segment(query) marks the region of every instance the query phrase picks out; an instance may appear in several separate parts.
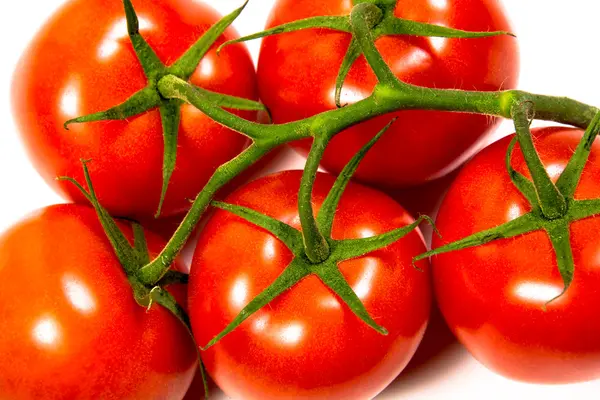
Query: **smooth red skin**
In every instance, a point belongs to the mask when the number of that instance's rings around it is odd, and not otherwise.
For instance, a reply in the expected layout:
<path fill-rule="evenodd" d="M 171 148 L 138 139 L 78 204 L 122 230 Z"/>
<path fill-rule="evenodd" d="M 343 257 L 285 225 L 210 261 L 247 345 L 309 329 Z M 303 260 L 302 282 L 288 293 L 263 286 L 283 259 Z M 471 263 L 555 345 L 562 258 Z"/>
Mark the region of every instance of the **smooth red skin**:
<path fill-rule="evenodd" d="M 43 209 L 29 216 L 0 237 L 0 348 L 0 398 L 15 400 L 38 399 L 59 400 L 82 399 L 182 399 L 196 371 L 196 350 L 186 328 L 165 309 L 155 305 L 149 312 L 136 303 L 125 274 L 104 233 L 93 209 L 76 205 L 61 205 Z M 53 321 L 59 331 L 55 343 L 44 345 L 35 339 L 35 330 L 42 321 Z M 77 308 L 67 293 L 65 282 L 78 283 L 91 300 L 94 308 Z M 164 244 L 163 240 L 147 231 L 147 239 L 151 255 L 155 256 Z M 171 292 L 185 301 L 185 287 L 172 287 Z M 131 230 L 128 225 L 121 225 L 131 239 Z"/>
<path fill-rule="evenodd" d="M 324 169 L 338 174 L 357 151 L 395 116 L 400 118 L 367 156 L 355 176 L 361 181 L 387 187 L 403 187 L 422 183 L 447 174 L 472 156 L 481 146 L 496 123 L 496 119 L 485 116 L 424 111 L 405 111 L 379 117 L 348 129 L 333 139 L 322 162 Z M 302 119 L 335 108 L 334 95 L 337 73 L 352 37 L 348 34 L 325 30 L 307 30 L 268 37 L 263 41 L 258 68 L 258 79 L 261 98 L 271 111 L 274 121 L 280 123 Z M 378 39 L 377 46 L 397 77 L 405 82 L 426 87 L 490 91 L 515 88 L 518 77 L 518 48 L 515 38 L 501 37 L 478 39 L 448 40 L 442 49 L 436 50 L 429 38 L 398 36 Z M 396 16 L 416 21 L 440 24 L 454 28 L 475 31 L 512 30 L 497 0 L 448 0 L 448 9 L 440 10 L 430 0 L 399 0 L 395 12 Z M 352 5 L 351 0 L 278 0 L 266 27 L 271 27 L 295 20 L 322 15 L 349 15 Z M 347 95 L 342 97 L 343 105 L 369 96 L 378 80 L 362 56 L 352 68 L 344 86 Z M 309 151 L 310 142 L 296 142 L 295 147 L 305 154 Z"/>
<path fill-rule="evenodd" d="M 597 255 L 600 249 L 600 219 L 595 217 L 573 223 L 570 231 L 575 267 L 574 282 L 564 296 L 548 305 L 547 311 L 543 310 L 543 304 L 562 291 L 563 286 L 549 238 L 544 232 L 535 232 L 516 238 L 496 241 L 486 245 L 433 257 L 435 292 L 442 311 L 453 332 L 474 356 L 489 368 L 509 378 L 535 383 L 567 383 L 600 378 L 600 322 L 597 317 L 600 300 L 600 260 Z M 507 147 L 511 138 L 506 138 L 483 151 L 464 168 L 452 186 L 441 207 L 437 221 L 443 239 L 434 237 L 433 248 L 509 221 L 511 210 L 529 211 L 530 206 L 512 184 L 507 174 L 504 161 Z M 547 128 L 535 131 L 537 148 L 546 167 L 550 166 L 554 180 L 567 163 L 582 136 L 579 130 L 560 128 Z M 592 199 L 600 197 L 600 142 L 596 141 L 576 193 L 576 199 Z M 551 286 L 554 292 L 536 301 L 524 288 L 518 293 L 516 288 L 525 283 Z M 513 165 L 520 172 L 527 173 L 521 153 L 518 149 L 514 154 Z"/>
<path fill-rule="evenodd" d="M 427 324 L 431 304 L 429 274 L 418 271 L 411 266 L 411 258 L 426 249 L 420 233 L 413 232 L 390 247 L 359 259 L 342 263 L 340 269 L 354 289 L 362 278 L 363 303 L 376 321 L 390 331 L 389 336 L 382 336 L 364 324 L 328 289 L 314 276 L 308 277 L 251 317 L 202 356 L 209 373 L 226 394 L 236 399 L 371 399 L 384 389 L 406 366 L 420 342 Z M 189 289 L 190 316 L 198 345 L 205 345 L 234 319 L 246 304 L 275 280 L 292 259 L 291 253 L 282 243 L 261 229 L 227 212 L 217 211 L 201 234 L 192 265 Z M 389 197 L 372 189 L 351 183 L 343 197 L 335 219 L 333 237 L 337 239 L 358 238 L 367 230 L 379 234 L 409 224 L 414 221 L 406 211 Z M 298 228 L 297 199 L 301 171 L 289 171 L 259 179 L 241 188 L 226 200 L 231 203 L 247 206 Z M 329 175 L 319 174 L 314 190 L 314 206 L 318 209 L 335 179 Z M 247 294 L 236 301 L 235 287 L 244 287 L 239 282 L 247 282 Z M 285 328 L 297 333 L 297 343 L 285 342 Z M 264 321 L 264 330 L 255 328 Z M 427 272 L 428 262 L 420 265 Z"/>
<path fill-rule="evenodd" d="M 104 110 L 124 101 L 148 84 L 127 36 L 122 2 L 111 0 L 73 0 L 61 8 L 38 34 L 23 57 L 14 75 L 13 92 L 14 114 L 31 160 L 44 179 L 65 198 L 82 203 L 86 201 L 72 184 L 54 181 L 57 176 L 65 175 L 83 181 L 80 159 L 93 159 L 89 166 L 100 202 L 114 215 L 142 218 L 153 216 L 157 210 L 162 185 L 163 137 L 159 111 L 155 110 L 123 122 L 115 121 L 71 125 L 68 132 L 63 129 L 64 122 L 74 117 Z M 179 136 L 177 162 L 166 197 L 162 215 L 166 217 L 189 209 L 188 199 L 195 198 L 218 166 L 236 156 L 248 142 L 244 137 L 214 122 L 191 106 L 183 105 Z M 170 64 L 178 58 L 212 25 L 221 18 L 216 12 L 203 3 L 186 0 L 133 1 L 141 21 L 141 32 L 163 62 Z M 257 93 L 254 66 L 247 50 L 242 44 L 227 47 L 218 57 L 215 46 L 209 51 L 191 79 L 192 83 L 208 90 L 257 100 Z M 75 114 L 67 112 L 61 107 L 65 91 L 71 87 L 78 106 Z M 111 42 L 115 47 L 110 56 L 104 59 L 99 56 L 101 49 L 110 48 Z M 107 41 L 116 24 L 121 24 L 116 41 Z M 233 30 L 228 30 L 223 37 L 229 40 L 238 36 Z M 256 118 L 255 112 L 236 112 L 246 118 Z M 208 73 L 205 65 L 214 66 Z"/>

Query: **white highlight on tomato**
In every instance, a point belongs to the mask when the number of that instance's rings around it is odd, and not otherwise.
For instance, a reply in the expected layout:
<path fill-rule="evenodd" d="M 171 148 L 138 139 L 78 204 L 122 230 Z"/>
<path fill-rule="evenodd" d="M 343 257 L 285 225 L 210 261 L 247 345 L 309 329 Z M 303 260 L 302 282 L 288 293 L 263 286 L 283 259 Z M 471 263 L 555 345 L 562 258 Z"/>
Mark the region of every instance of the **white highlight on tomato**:
<path fill-rule="evenodd" d="M 109 58 L 115 54 L 119 48 L 122 40 L 128 38 L 127 23 L 126 18 L 121 18 L 115 23 L 113 25 L 106 35 L 99 48 L 98 53 L 98 57 L 104 60 Z M 141 31 L 152 28 L 153 26 L 151 22 L 147 19 L 139 16 L 139 27 Z"/>
<path fill-rule="evenodd" d="M 269 320 L 269 315 L 265 315 L 258 318 L 254 321 L 253 326 L 255 332 L 262 332 L 266 330 L 267 324 Z"/>
<path fill-rule="evenodd" d="M 360 238 L 368 238 L 376 236 L 376 232 L 371 229 L 367 228 L 364 228 L 360 230 L 359 235 Z"/>
<path fill-rule="evenodd" d="M 448 38 L 438 37 L 428 37 L 428 39 L 431 45 L 437 52 L 441 52 L 444 50 L 448 43 Z"/>
<path fill-rule="evenodd" d="M 446 10 L 448 7 L 448 0 L 430 0 L 430 5 L 439 10 Z"/>
<path fill-rule="evenodd" d="M 551 164 L 546 167 L 546 170 L 550 178 L 556 179 L 560 177 L 566 166 L 562 164 Z"/>
<path fill-rule="evenodd" d="M 266 241 L 263 250 L 263 257 L 268 260 L 272 260 L 275 258 L 276 254 L 276 239 L 272 237 L 268 237 Z"/>
<path fill-rule="evenodd" d="M 65 87 L 63 92 L 60 98 L 60 109 L 63 115 L 67 118 L 74 118 L 80 116 L 79 107 L 79 90 L 78 83 L 75 81 L 69 84 Z"/>
<path fill-rule="evenodd" d="M 202 59 L 202 60 L 199 65 L 199 71 L 202 76 L 209 77 L 213 75 L 215 68 L 215 62 L 213 58 L 209 54 Z"/>
<path fill-rule="evenodd" d="M 432 61 L 431 55 L 426 51 L 422 49 L 417 47 L 412 47 L 409 51 L 407 55 L 399 59 L 397 63 L 395 63 L 394 68 L 395 74 L 412 73 L 418 72 L 424 70 L 429 67 Z"/>
<path fill-rule="evenodd" d="M 554 299 L 562 293 L 563 288 L 553 284 L 549 284 L 533 282 L 524 282 L 519 284 L 515 288 L 514 293 L 520 298 L 527 301 L 537 303 L 546 303 Z"/>
<path fill-rule="evenodd" d="M 287 344 L 294 345 L 299 343 L 302 337 L 304 332 L 304 328 L 301 324 L 297 323 L 293 323 L 285 327 L 280 330 L 280 337 L 283 343 Z"/>
<path fill-rule="evenodd" d="M 518 218 L 523 215 L 523 211 L 519 205 L 518 204 L 515 204 L 511 205 L 508 211 L 508 221 L 512 221 Z"/>
<path fill-rule="evenodd" d="M 54 319 L 49 317 L 46 317 L 39 320 L 35 325 L 32 332 L 33 337 L 34 341 L 43 347 L 53 347 L 57 344 L 59 337 L 59 325 Z"/>
<path fill-rule="evenodd" d="M 239 307 L 243 307 L 247 304 L 248 290 L 248 277 L 240 277 L 234 284 L 231 291 L 231 302 L 235 305 Z"/>
<path fill-rule="evenodd" d="M 70 276 L 64 276 L 62 280 L 63 290 L 68 301 L 75 309 L 85 314 L 91 314 L 96 308 L 96 301 L 87 286 L 75 278 Z"/>
<path fill-rule="evenodd" d="M 373 280 L 377 267 L 377 259 L 370 257 L 363 260 L 367 264 L 365 268 L 364 272 L 353 289 L 357 296 L 362 300 L 366 298 L 369 294 L 373 285 Z"/>

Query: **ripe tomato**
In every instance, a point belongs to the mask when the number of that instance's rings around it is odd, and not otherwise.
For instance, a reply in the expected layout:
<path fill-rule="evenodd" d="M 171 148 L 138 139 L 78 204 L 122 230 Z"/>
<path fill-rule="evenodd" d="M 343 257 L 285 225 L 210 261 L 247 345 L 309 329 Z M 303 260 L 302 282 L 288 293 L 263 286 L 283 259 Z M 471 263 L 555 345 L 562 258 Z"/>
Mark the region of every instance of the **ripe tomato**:
<path fill-rule="evenodd" d="M 447 174 L 474 154 L 497 121 L 486 116 L 425 111 L 404 111 L 397 113 L 398 121 L 366 157 L 356 175 L 359 180 L 380 186 L 397 187 L 418 184 Z M 258 79 L 261 98 L 271 111 L 274 121 L 280 123 L 302 119 L 335 108 L 334 96 L 337 73 L 350 42 L 352 35 L 323 29 L 314 29 L 268 37 L 263 41 L 258 68 Z M 398 78 L 408 83 L 429 87 L 489 91 L 514 88 L 518 77 L 518 50 L 514 37 L 496 37 L 481 39 L 450 39 L 389 36 L 377 40 L 377 47 Z M 510 26 L 497 0 L 451 0 L 440 2 L 425 0 L 398 0 L 395 12 L 397 17 L 471 31 L 510 30 Z M 334 139 L 325 154 L 321 166 L 334 173 L 339 173 L 357 151 L 390 121 L 391 115 L 386 115 L 348 129 Z M 268 23 L 268 28 L 307 17 L 326 15 L 348 15 L 353 2 L 338 0 L 278 0 Z M 361 57 L 354 65 L 345 82 L 342 103 L 353 103 L 370 95 L 377 81 L 365 59 Z M 304 141 L 294 146 L 304 153 L 308 151 L 310 142 Z"/>
<path fill-rule="evenodd" d="M 512 379 L 544 383 L 564 383 L 600 378 L 600 322 L 597 317 L 597 306 L 600 302 L 600 260 L 597 255 L 600 248 L 600 219 L 595 217 L 572 223 L 570 229 L 575 268 L 574 281 L 566 293 L 543 309 L 546 302 L 561 294 L 564 287 L 548 235 L 541 230 L 515 238 L 495 241 L 486 245 L 433 257 L 435 288 L 440 307 L 453 332 L 475 357 L 489 368 Z M 530 211 L 530 205 L 512 184 L 505 166 L 505 157 L 510 138 L 506 138 L 483 151 L 464 168 L 452 186 L 440 209 L 437 224 L 443 239 L 434 238 L 433 248 L 510 221 Z M 583 135 L 580 130 L 561 128 L 547 128 L 534 131 L 537 149 L 550 176 L 556 181 Z M 596 141 L 576 193 L 576 200 L 600 198 L 600 142 Z M 513 156 L 513 165 L 516 170 L 529 176 L 520 150 L 516 149 Z"/>
<path fill-rule="evenodd" d="M 80 158 L 93 159 L 90 169 L 100 202 L 114 215 L 141 218 L 153 216 L 157 210 L 161 191 L 163 155 L 163 136 L 159 111 L 155 110 L 126 121 L 113 121 L 70 125 L 68 132 L 62 126 L 69 119 L 107 109 L 124 101 L 148 84 L 128 37 L 122 2 L 110 0 L 73 0 L 64 5 L 39 33 L 20 62 L 14 78 L 13 95 L 14 111 L 25 145 L 37 170 L 50 185 L 68 199 L 80 202 L 86 201 L 73 185 L 55 181 L 56 176 L 69 176 L 83 182 Z M 218 166 L 237 155 L 247 143 L 244 137 L 217 124 L 191 106 L 183 105 L 176 166 L 161 215 L 168 216 L 179 213 L 189 208 L 188 199 L 195 197 Z M 205 4 L 186 0 L 133 1 L 140 19 L 141 32 L 163 62 L 170 64 L 182 55 L 220 16 Z M 212 91 L 257 100 L 254 66 L 245 46 L 235 45 L 227 48 L 217 57 L 215 47 L 209 51 L 192 77 L 191 83 Z M 217 43 L 236 37 L 235 31 L 229 30 Z M 246 118 L 255 118 L 254 112 L 238 112 Z"/>
<path fill-rule="evenodd" d="M 154 305 L 149 312 L 137 304 L 126 276 L 92 208 L 75 205 L 62 205 L 47 208 L 33 214 L 12 228 L 0 238 L 0 339 L 0 398 L 14 400 L 41 399 L 182 399 L 196 371 L 197 360 L 194 345 L 185 327 L 165 309 Z M 155 256 L 165 243 L 156 236 L 146 234 L 151 256 Z M 185 298 L 185 288 L 174 286 L 173 295 Z M 126 225 L 121 225 L 128 237 L 132 237 L 131 229 Z"/>
<path fill-rule="evenodd" d="M 364 324 L 315 276 L 310 276 L 262 309 L 203 355 L 207 370 L 218 385 L 231 397 L 247 399 L 304 398 L 351 399 L 370 399 L 384 389 L 406 366 L 421 340 L 427 323 L 431 304 L 429 274 L 416 271 L 411 264 L 411 257 L 426 249 L 419 232 L 413 232 L 386 249 L 340 264 L 341 271 L 378 324 L 389 330 L 389 336 L 382 336 Z M 205 345 L 234 319 L 247 303 L 273 282 L 291 261 L 291 252 L 271 234 L 227 212 L 217 211 L 203 231 L 192 264 L 189 289 L 190 315 L 195 336 L 200 345 Z M 333 239 L 363 238 L 386 232 L 415 222 L 404 209 L 387 196 L 372 189 L 351 183 L 343 196 L 337 212 L 333 230 Z M 259 179 L 241 188 L 225 201 L 246 206 L 299 228 L 297 198 L 301 171 L 289 171 Z M 334 181 L 332 176 L 319 174 L 313 193 L 315 207 L 319 208 Z"/>

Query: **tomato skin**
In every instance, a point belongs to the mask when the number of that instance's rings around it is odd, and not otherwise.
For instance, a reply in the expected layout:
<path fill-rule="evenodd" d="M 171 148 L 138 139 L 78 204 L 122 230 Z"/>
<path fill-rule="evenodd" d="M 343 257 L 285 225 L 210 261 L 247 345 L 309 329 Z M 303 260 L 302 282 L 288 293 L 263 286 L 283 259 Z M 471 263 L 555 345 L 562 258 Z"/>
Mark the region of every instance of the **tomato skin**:
<path fill-rule="evenodd" d="M 83 181 L 80 159 L 93 159 L 89 166 L 100 202 L 114 215 L 144 219 L 157 212 L 162 183 L 163 139 L 160 115 L 157 109 L 126 121 L 113 121 L 70 125 L 68 132 L 62 126 L 70 118 L 105 110 L 124 101 L 148 84 L 128 38 L 122 2 L 110 0 L 72 0 L 61 8 L 38 34 L 23 57 L 15 73 L 13 87 L 14 112 L 24 143 L 35 167 L 48 184 L 69 200 L 85 203 L 85 199 L 71 184 L 55 181 L 55 177 L 65 175 Z M 248 142 L 244 137 L 214 122 L 191 106 L 183 105 L 179 135 L 177 163 L 166 198 L 162 215 L 167 216 L 180 213 L 189 208 L 189 200 L 197 195 L 217 167 L 237 155 Z M 132 1 L 140 18 L 141 32 L 163 62 L 170 64 L 178 58 L 212 25 L 220 18 L 216 12 L 203 3 L 185 0 Z M 257 100 L 257 93 L 254 66 L 247 50 L 242 44 L 227 47 L 218 57 L 214 46 L 207 54 L 191 79 L 192 83 L 208 90 Z M 257 116 L 255 112 L 236 112 L 251 120 Z M 233 30 L 228 30 L 223 37 L 231 39 L 238 36 Z"/>
<path fill-rule="evenodd" d="M 43 209 L 29 216 L 0 237 L 0 354 L 0 398 L 15 400 L 38 399 L 182 399 L 196 371 L 196 351 L 186 328 L 166 310 L 154 305 L 149 312 L 135 302 L 129 282 L 104 233 L 93 209 L 77 205 L 61 205 Z M 155 256 L 165 243 L 147 231 L 146 235 L 151 255 Z M 185 300 L 185 286 L 175 286 L 168 288 L 177 297 Z M 132 233 L 127 224 L 122 227 L 131 241 Z"/>
<path fill-rule="evenodd" d="M 566 294 L 543 309 L 544 304 L 562 292 L 563 286 L 549 238 L 545 232 L 535 232 L 513 239 L 499 240 L 486 245 L 433 257 L 432 261 L 435 289 L 440 307 L 449 325 L 457 337 L 478 360 L 491 369 L 511 379 L 539 383 L 569 383 L 600 378 L 600 322 L 597 317 L 600 300 L 600 272 L 598 254 L 600 243 L 597 233 L 600 228 L 600 218 L 594 217 L 572 223 L 570 231 L 575 267 L 574 281 Z M 509 221 L 530 210 L 529 204 L 512 184 L 506 170 L 504 160 L 510 138 L 506 138 L 484 150 L 461 171 L 442 204 L 437 221 L 443 239 L 434 238 L 433 248 Z M 534 131 L 537 149 L 552 179 L 556 180 L 566 165 L 583 134 L 580 130 L 561 128 L 547 128 Z M 600 197 L 600 163 L 600 142 L 596 141 L 576 193 L 575 199 L 591 199 Z M 530 177 L 519 148 L 513 154 L 513 167 Z"/>
<path fill-rule="evenodd" d="M 333 139 L 322 162 L 323 168 L 337 175 L 357 151 L 395 116 L 400 118 L 366 157 L 356 175 L 358 180 L 384 187 L 401 187 L 419 184 L 445 175 L 460 165 L 479 150 L 498 120 L 481 115 L 418 111 L 404 111 L 379 117 L 346 130 Z M 334 101 L 335 83 L 338 71 L 351 39 L 351 35 L 322 29 L 282 34 L 264 39 L 258 67 L 258 79 L 261 98 L 270 110 L 275 122 L 282 123 L 301 119 L 336 108 Z M 380 38 L 376 45 L 397 77 L 408 83 L 427 87 L 489 91 L 514 88 L 517 82 L 519 58 L 516 40 L 507 36 L 481 39 L 437 39 L 397 36 Z M 397 17 L 472 31 L 512 30 L 497 0 L 448 0 L 446 8 L 437 8 L 439 3 L 426 0 L 398 0 L 395 12 Z M 322 15 L 349 15 L 352 5 L 350 0 L 278 0 L 267 24 L 268 28 L 299 19 Z M 346 81 L 341 104 L 353 103 L 370 95 L 378 80 L 362 56 L 354 65 Z M 295 148 L 306 154 L 309 149 L 310 141 L 295 143 Z"/>
<path fill-rule="evenodd" d="M 429 273 L 418 272 L 411 264 L 411 258 L 426 249 L 419 232 L 413 232 L 392 246 L 359 259 L 343 262 L 340 269 L 377 322 L 389 330 L 389 336 L 381 336 L 363 323 L 314 276 L 308 277 L 258 312 L 220 342 L 203 354 L 204 363 L 215 382 L 231 397 L 242 399 L 279 399 L 283 398 L 322 399 L 371 399 L 384 389 L 405 367 L 421 341 L 428 319 L 431 304 Z M 247 303 L 274 281 L 292 259 L 291 253 L 282 243 L 263 230 L 224 211 L 217 211 L 202 232 L 192 264 L 189 289 L 190 315 L 195 336 L 199 345 L 204 345 L 231 322 Z M 335 239 L 357 238 L 389 231 L 414 221 L 404 209 L 387 196 L 372 189 L 351 183 L 340 202 L 332 233 Z M 289 171 L 259 179 L 243 187 L 225 201 L 255 209 L 298 228 L 297 196 L 301 171 Z M 315 207 L 319 208 L 334 180 L 330 175 L 318 174 L 313 194 Z M 426 263 L 419 266 L 428 271 Z"/>

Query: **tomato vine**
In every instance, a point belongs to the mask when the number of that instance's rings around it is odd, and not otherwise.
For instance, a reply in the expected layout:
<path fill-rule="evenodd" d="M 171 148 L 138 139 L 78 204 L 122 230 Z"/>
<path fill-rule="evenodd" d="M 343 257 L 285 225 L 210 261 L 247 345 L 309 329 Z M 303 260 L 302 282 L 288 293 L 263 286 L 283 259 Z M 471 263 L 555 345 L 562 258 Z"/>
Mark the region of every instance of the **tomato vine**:
<path fill-rule="evenodd" d="M 382 10 L 373 2 L 362 2 L 353 8 L 350 18 L 350 25 L 353 35 L 369 64 L 376 74 L 379 82 L 371 96 L 354 104 L 292 123 L 268 125 L 247 121 L 224 110 L 191 85 L 173 75 L 166 75 L 156 84 L 163 97 L 178 99 L 191 104 L 216 121 L 249 137 L 254 142 L 242 154 L 219 168 L 195 200 L 188 214 L 161 255 L 141 270 L 142 278 L 147 283 L 157 279 L 182 249 L 216 192 L 222 187 L 269 152 L 282 144 L 305 138 L 312 138 L 316 141 L 325 141 L 348 127 L 368 119 L 394 111 L 416 109 L 475 113 L 512 118 L 513 104 L 526 101 L 535 104 L 537 119 L 549 120 L 586 128 L 599 109 L 568 98 L 539 95 L 517 90 L 494 92 L 485 92 L 424 88 L 402 82 L 395 77 L 374 44 L 375 38 L 370 21 L 382 19 Z"/>
<path fill-rule="evenodd" d="M 169 243 L 159 256 L 135 271 L 135 279 L 145 287 L 153 287 L 165 277 L 172 263 L 189 238 L 198 222 L 219 189 L 278 146 L 301 139 L 312 138 L 313 144 L 301 182 L 298 203 L 302 228 L 300 232 L 248 209 L 216 202 L 215 206 L 243 217 L 271 232 L 286 244 L 295 255 L 294 260 L 273 285 L 252 301 L 222 333 L 210 342 L 210 346 L 279 294 L 309 274 L 315 274 L 345 301 L 357 316 L 381 333 L 386 331 L 373 321 L 346 282 L 338 276 L 337 263 L 386 246 L 416 227 L 423 219 L 408 227 L 369 239 L 336 243 L 330 238 L 331 220 L 341 193 L 366 150 L 384 133 L 385 129 L 356 156 L 342 173 L 320 215 L 315 217 L 311 203 L 312 191 L 320 160 L 330 140 L 344 129 L 374 117 L 401 110 L 432 110 L 483 114 L 514 119 L 518 136 L 534 179 L 533 184 L 507 166 L 514 183 L 531 202 L 534 212 L 494 230 L 478 234 L 461 242 L 425 254 L 419 258 L 486 242 L 501 237 L 509 237 L 537 229 L 545 229 L 553 239 L 566 289 L 572 278 L 572 262 L 570 258 L 568 236 L 564 234 L 569 221 L 597 214 L 600 210 L 596 203 L 572 201 L 572 191 L 581 173 L 591 143 L 598 133 L 598 109 L 571 99 L 534 94 L 518 90 L 487 92 L 425 88 L 401 81 L 392 72 L 375 45 L 375 40 L 384 35 L 413 35 L 455 38 L 473 38 L 510 34 L 506 32 L 466 32 L 396 18 L 391 13 L 395 0 L 358 0 L 348 17 L 318 17 L 296 22 L 224 44 L 229 44 L 274 34 L 283 34 L 296 30 L 320 27 L 351 33 L 353 40 L 339 72 L 336 94 L 338 105 L 340 90 L 350 66 L 362 53 L 376 75 L 378 83 L 371 95 L 364 100 L 299 121 L 283 124 L 264 124 L 248 121 L 227 111 L 222 107 L 260 109 L 255 103 L 213 94 L 192 85 L 187 80 L 206 50 L 242 11 L 245 5 L 218 23 L 178 62 L 168 68 L 159 62 L 139 33 L 137 16 L 129 0 L 124 0 L 130 36 L 150 84 L 124 104 L 105 112 L 75 119 L 69 123 L 128 117 L 157 106 L 161 107 L 166 138 L 177 124 L 178 107 L 184 103 L 191 104 L 215 121 L 248 137 L 253 142 L 242 154 L 219 167 L 195 200 L 189 212 Z M 548 178 L 535 151 L 528 127 L 533 110 L 536 118 L 564 123 L 588 129 L 585 138 L 561 180 L 555 186 Z M 165 186 L 171 170 L 166 139 L 165 156 Z"/>

